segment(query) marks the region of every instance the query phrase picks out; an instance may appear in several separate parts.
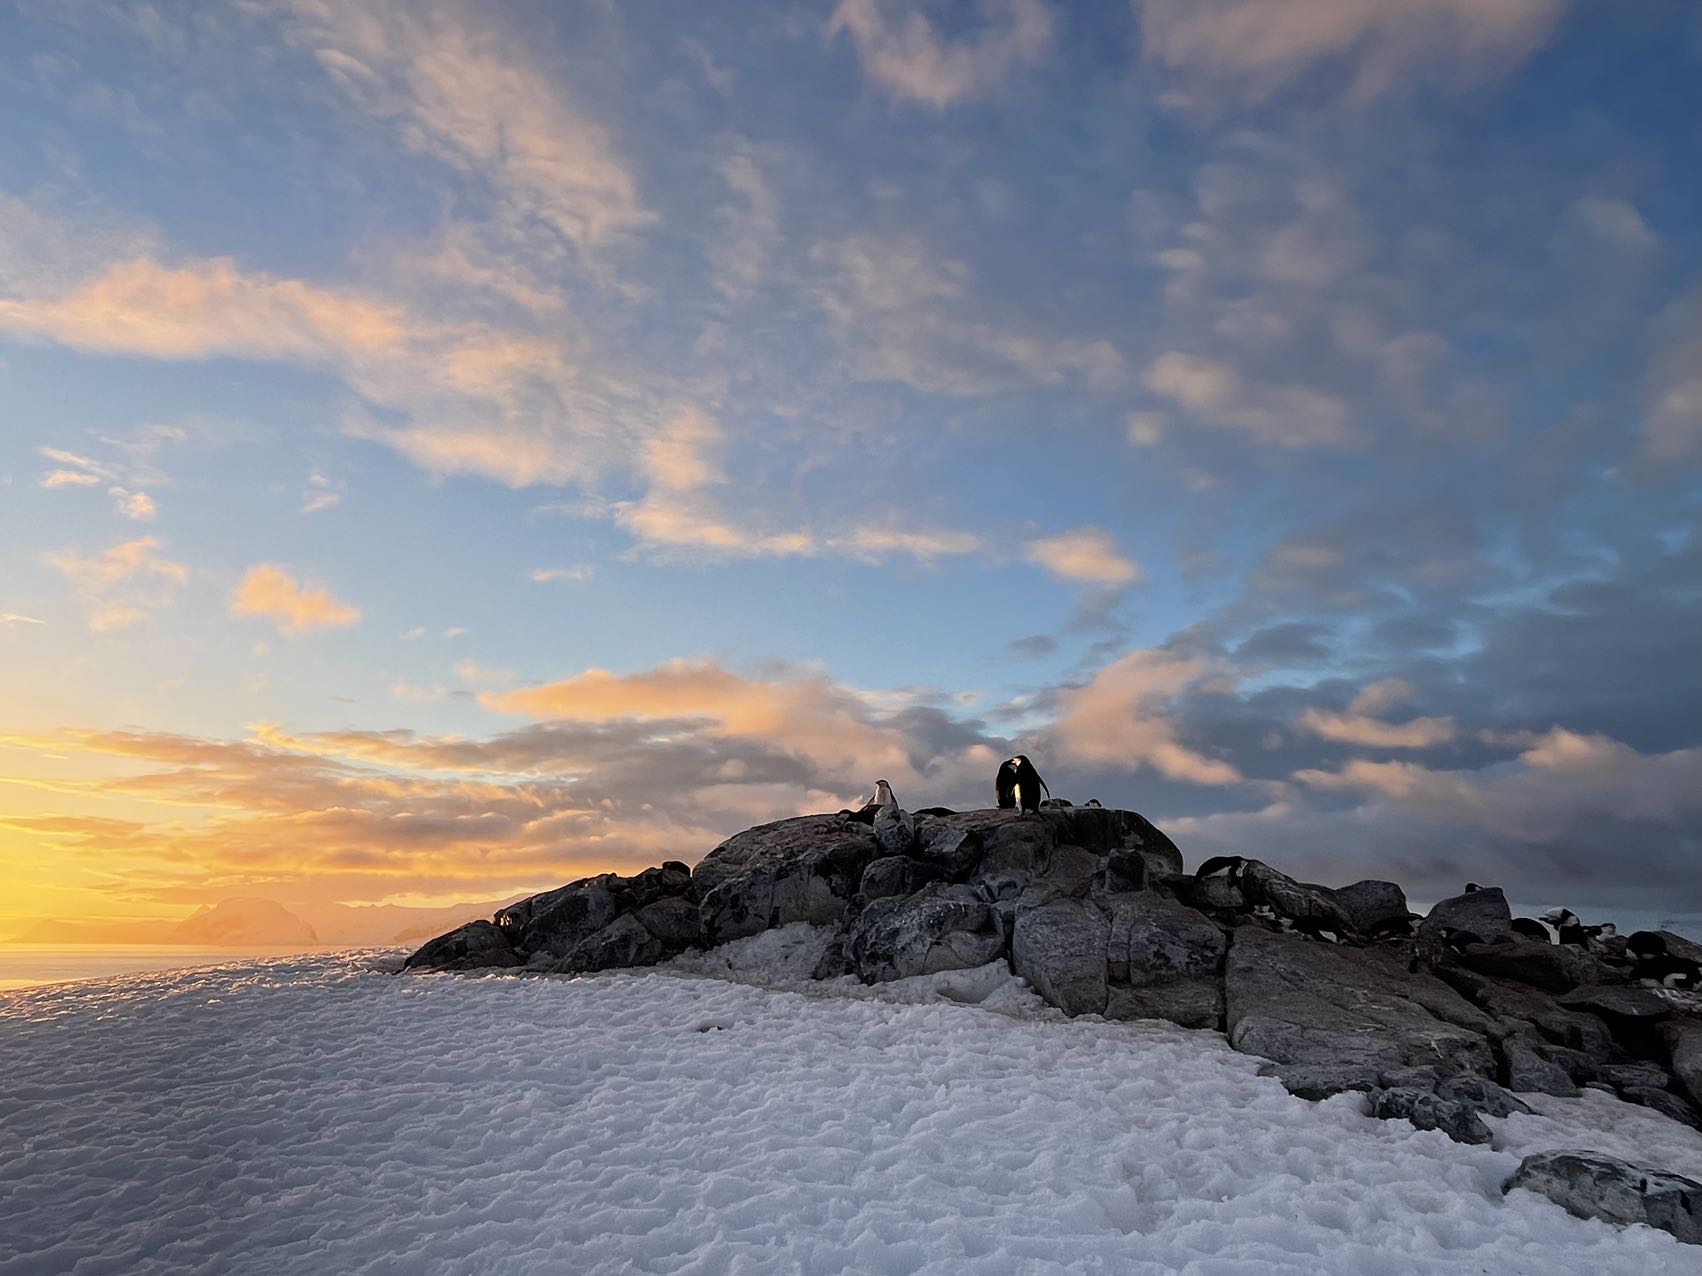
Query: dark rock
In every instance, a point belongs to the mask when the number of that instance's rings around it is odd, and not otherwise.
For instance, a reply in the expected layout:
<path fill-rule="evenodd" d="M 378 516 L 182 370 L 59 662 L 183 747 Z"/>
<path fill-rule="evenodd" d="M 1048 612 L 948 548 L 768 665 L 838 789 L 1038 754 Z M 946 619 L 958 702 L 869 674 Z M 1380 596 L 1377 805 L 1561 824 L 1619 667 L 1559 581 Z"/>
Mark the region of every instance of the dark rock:
<path fill-rule="evenodd" d="M 954 826 L 937 826 L 931 837 L 918 833 L 919 859 L 936 867 L 946 879 L 956 882 L 966 880 L 979 864 L 983 854 L 983 843 L 979 832 Z"/>
<path fill-rule="evenodd" d="M 876 814 L 873 825 L 874 835 L 882 851 L 887 855 L 906 855 L 913 849 L 916 838 L 916 820 L 914 816 L 895 806 L 884 807 Z"/>
<path fill-rule="evenodd" d="M 685 896 L 666 896 L 646 905 L 633 914 L 642 925 L 661 942 L 665 951 L 671 955 L 699 946 L 702 940 L 701 915 L 697 904 Z"/>
<path fill-rule="evenodd" d="M 1598 977 L 1602 967 L 1582 949 L 1521 939 L 1510 943 L 1474 945 L 1459 955 L 1460 963 L 1477 972 L 1523 983 L 1554 992 L 1568 992 Z"/>
<path fill-rule="evenodd" d="M 866 902 L 893 896 L 908 896 L 941 876 L 935 865 L 903 855 L 892 855 L 873 860 L 864 871 L 858 894 Z"/>
<path fill-rule="evenodd" d="M 1374 1085 L 1385 1072 L 1411 1067 L 1438 1067 L 1492 1077 L 1497 1069 L 1487 1036 L 1492 1026 L 1490 1019 L 1429 973 L 1409 973 L 1402 958 L 1378 948 L 1351 948 L 1305 942 L 1246 926 L 1232 934 L 1225 967 L 1226 1021 L 1232 1047 L 1273 1060 L 1286 1083 L 1292 1069 L 1302 1068 L 1310 1081 L 1332 1074 L 1340 1080 L 1333 1089 L 1364 1088 L 1368 1077 Z"/>
<path fill-rule="evenodd" d="M 1627 985 L 1590 985 L 1557 998 L 1562 1006 L 1584 1010 L 1606 1018 L 1652 1024 L 1671 1017 L 1673 1005 L 1649 990 Z"/>
<path fill-rule="evenodd" d="M 997 909 L 965 886 L 935 883 L 910 896 L 879 899 L 866 906 L 852 924 L 847 949 L 849 960 L 863 982 L 870 983 L 983 965 L 998 958 L 1004 950 L 1004 930 Z"/>
<path fill-rule="evenodd" d="M 620 916 L 599 931 L 583 940 L 556 963 L 554 969 L 563 973 L 591 972 L 616 968 L 646 966 L 659 961 L 664 954 L 663 943 L 641 923 L 635 914 L 628 913 Z"/>
<path fill-rule="evenodd" d="M 1520 1023 L 1534 1027 L 1546 1041 L 1589 1055 L 1596 1063 L 1623 1062 L 1626 1054 L 1616 1045 L 1609 1029 L 1601 1019 L 1585 1012 L 1563 1008 L 1549 995 L 1525 984 L 1506 982 L 1454 966 L 1442 966 L 1437 971 L 1438 976 L 1495 1019 L 1515 1031 Z"/>
<path fill-rule="evenodd" d="M 1244 892 L 1224 874 L 1198 878 L 1189 875 L 1167 877 L 1163 882 L 1164 887 L 1183 903 L 1198 910 L 1225 913 L 1240 913 L 1247 910 L 1249 903 Z"/>
<path fill-rule="evenodd" d="M 1580 1091 L 1565 1069 L 1545 1058 L 1525 1039 L 1515 1037 L 1505 1040 L 1500 1047 L 1503 1059 L 1502 1081 L 1511 1091 L 1540 1093 L 1563 1097 L 1575 1097 Z"/>
<path fill-rule="evenodd" d="M 476 920 L 429 941 L 409 956 L 404 963 L 403 970 L 440 971 L 459 971 L 483 968 L 509 968 L 521 965 L 523 961 L 514 951 L 501 928 L 489 921 Z"/>
<path fill-rule="evenodd" d="M 660 866 L 648 868 L 628 880 L 627 887 L 631 894 L 631 907 L 641 909 L 660 899 L 690 895 L 692 885 L 692 873 L 689 866 L 680 861 L 666 861 Z"/>
<path fill-rule="evenodd" d="M 1667 1046 L 1672 1070 L 1680 1087 L 1685 1091 L 1692 1102 L 1702 1106 L 1702 1021 L 1687 1019 L 1672 1022 L 1665 1027 L 1664 1042 Z"/>
<path fill-rule="evenodd" d="M 1419 940 L 1433 951 L 1442 948 L 1441 932 L 1444 928 L 1467 932 L 1482 942 L 1491 944 L 1517 938 L 1511 926 L 1511 913 L 1500 887 L 1489 887 L 1443 900 L 1436 905 L 1419 925 Z"/>
<path fill-rule="evenodd" d="M 1103 904 L 1111 910 L 1106 952 L 1106 969 L 1109 986 L 1105 1014 L 1113 1019 L 1158 1018 L 1193 1028 L 1218 1027 L 1223 1014 L 1222 965 L 1228 942 L 1221 928 L 1205 916 L 1176 901 L 1150 894 L 1127 894 L 1108 897 Z"/>
<path fill-rule="evenodd" d="M 1404 892 L 1396 883 L 1374 880 L 1363 880 L 1333 891 L 1335 902 L 1346 912 L 1355 930 L 1363 934 L 1380 925 L 1407 918 L 1410 911 Z"/>
<path fill-rule="evenodd" d="M 1682 1097 L 1663 1088 L 1630 1086 L 1619 1089 L 1617 1093 L 1625 1100 L 1660 1112 L 1672 1119 L 1693 1128 L 1702 1128 L 1702 1117 L 1694 1106 Z"/>
<path fill-rule="evenodd" d="M 1656 1169 L 1590 1153 L 1557 1150 L 1525 1157 L 1515 1173 L 1502 1185 L 1505 1193 L 1521 1187 L 1547 1196 L 1577 1217 L 1619 1224 L 1643 1223 L 1668 1232 L 1684 1243 L 1702 1244 L 1702 1183 Z"/>
<path fill-rule="evenodd" d="M 1577 1085 L 1597 1084 L 1598 1060 L 1590 1054 L 1580 1050 L 1546 1043 L 1537 1043 L 1534 1048 L 1539 1056 L 1564 1070 Z M 1611 1086 L 1600 1084 L 1611 1091 Z"/>
<path fill-rule="evenodd" d="M 998 812 L 1009 817 L 982 830 L 983 854 L 977 870 L 978 875 L 1015 872 L 1033 875 L 1042 872 L 1057 841 L 1057 829 L 1044 815 L 1012 812 Z"/>
<path fill-rule="evenodd" d="M 509 914 L 522 915 L 519 906 L 498 915 L 498 923 L 506 933 L 516 932 L 512 942 L 517 952 L 528 954 L 544 951 L 557 958 L 563 957 L 580 943 L 605 927 L 620 913 L 619 903 L 611 886 L 620 880 L 613 874 L 606 874 L 567 885 L 525 901 L 524 920 L 517 926 L 503 924 Z"/>
<path fill-rule="evenodd" d="M 1651 1088 L 1665 1090 L 1670 1084 L 1673 1078 L 1662 1068 L 1647 1062 L 1607 1064 L 1598 1068 L 1598 1079 L 1606 1082 L 1617 1088 Z"/>
<path fill-rule="evenodd" d="M 1052 850 L 1045 869 L 1044 880 L 1065 897 L 1080 898 L 1088 894 L 1096 879 L 1102 879 L 1106 865 L 1106 856 L 1076 845 L 1059 845 Z"/>
<path fill-rule="evenodd" d="M 1266 904 L 1280 917 L 1313 924 L 1345 934 L 1353 930 L 1352 918 L 1335 900 L 1327 888 L 1295 881 L 1258 860 L 1247 860 L 1241 877 L 1241 891 L 1250 904 Z"/>
<path fill-rule="evenodd" d="M 1369 1098 L 1370 1114 L 1383 1119 L 1407 1119 L 1420 1130 L 1439 1130 L 1458 1142 L 1470 1144 L 1486 1144 L 1492 1141 L 1492 1133 L 1469 1103 L 1447 1098 L 1428 1090 L 1403 1087 L 1373 1090 Z"/>
<path fill-rule="evenodd" d="M 1072 1015 L 1104 1013 L 1107 1001 L 1106 958 L 1109 924 L 1105 914 L 1090 902 L 1059 899 L 1038 907 L 1024 907 L 1016 913 L 1011 949 L 1012 971 L 1027 981 L 1046 1001 Z"/>
<path fill-rule="evenodd" d="M 1533 1110 L 1507 1089 L 1486 1078 L 1468 1073 L 1442 1077 L 1435 1085 L 1435 1091 L 1442 1098 L 1468 1106 L 1477 1113 L 1502 1118 L 1517 1113 L 1528 1114 Z"/>
<path fill-rule="evenodd" d="M 842 920 L 866 864 L 877 855 L 878 844 L 871 828 L 832 816 L 806 816 L 776 822 L 744 831 L 715 849 L 693 869 L 693 885 L 699 897 L 705 940 L 713 945 L 799 920 L 822 924 Z"/>

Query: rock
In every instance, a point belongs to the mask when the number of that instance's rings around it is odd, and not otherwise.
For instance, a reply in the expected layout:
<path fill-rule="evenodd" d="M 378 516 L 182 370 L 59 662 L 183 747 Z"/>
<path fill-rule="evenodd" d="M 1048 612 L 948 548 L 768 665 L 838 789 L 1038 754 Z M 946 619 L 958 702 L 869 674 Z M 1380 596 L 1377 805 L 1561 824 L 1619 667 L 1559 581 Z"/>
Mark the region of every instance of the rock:
<path fill-rule="evenodd" d="M 1167 877 L 1162 884 L 1181 902 L 1198 910 L 1228 913 L 1245 913 L 1249 906 L 1245 893 L 1225 875 L 1219 874 L 1203 878 L 1186 875 Z"/>
<path fill-rule="evenodd" d="M 1347 914 L 1355 930 L 1363 934 L 1381 924 L 1409 917 L 1410 910 L 1403 890 L 1396 883 L 1374 880 L 1363 880 L 1333 891 L 1334 900 Z"/>
<path fill-rule="evenodd" d="M 1651 991 L 1630 985 L 1590 985 L 1557 998 L 1562 1006 L 1585 1010 L 1611 1020 L 1615 1019 L 1652 1025 L 1670 1017 L 1673 1011 L 1671 1004 Z"/>
<path fill-rule="evenodd" d="M 1641 1223 L 1664 1230 L 1683 1242 L 1702 1245 L 1702 1183 L 1658 1170 L 1587 1152 L 1555 1151 L 1527 1156 L 1503 1186 L 1504 1193 L 1521 1187 L 1547 1196 L 1576 1217 L 1622 1224 Z"/>
<path fill-rule="evenodd" d="M 1096 880 L 1103 880 L 1106 867 L 1106 855 L 1073 845 L 1060 845 L 1052 849 L 1044 871 L 1044 880 L 1062 896 L 1080 899 L 1088 894 Z"/>
<path fill-rule="evenodd" d="M 1106 975 L 1109 986 L 1105 1014 L 1113 1019 L 1158 1018 L 1193 1028 L 1218 1027 L 1223 1014 L 1222 965 L 1228 942 L 1221 928 L 1205 916 L 1179 902 L 1150 894 L 1125 894 L 1106 898 L 1111 917 L 1106 950 Z"/>
<path fill-rule="evenodd" d="M 612 873 L 586 879 L 534 897 L 498 914 L 497 924 L 512 937 L 513 948 L 522 953 L 546 952 L 557 958 L 565 957 L 577 945 L 609 924 L 621 911 L 611 884 L 619 879 Z"/>
<path fill-rule="evenodd" d="M 666 861 L 662 865 L 645 869 L 627 881 L 627 889 L 632 894 L 631 905 L 634 909 L 641 909 L 652 903 L 664 898 L 690 895 L 692 885 L 692 873 L 689 866 L 679 861 Z"/>
<path fill-rule="evenodd" d="M 459 971 L 483 968 L 505 968 L 521 966 L 522 960 L 514 951 L 502 929 L 490 921 L 476 920 L 429 941 L 409 956 L 403 966 L 403 970 L 440 971 Z"/>
<path fill-rule="evenodd" d="M 739 833 L 715 849 L 693 869 L 693 886 L 698 896 L 705 939 L 713 945 L 799 920 L 823 924 L 841 921 L 867 862 L 876 857 L 879 845 L 871 828 L 834 816 L 803 816 L 764 825 Z"/>
<path fill-rule="evenodd" d="M 1664 1039 L 1669 1051 L 1671 1067 L 1678 1083 L 1694 1104 L 1702 1105 L 1702 1021 L 1686 1019 L 1676 1021 L 1666 1026 Z"/>
<path fill-rule="evenodd" d="M 1617 1090 L 1618 1095 L 1627 1101 L 1656 1110 L 1676 1121 L 1694 1128 L 1702 1128 L 1702 1118 L 1695 1107 L 1679 1096 L 1663 1088 L 1630 1086 Z"/>
<path fill-rule="evenodd" d="M 701 945 L 702 940 L 701 915 L 697 904 L 685 896 L 666 896 L 646 905 L 633 914 L 644 927 L 660 941 L 666 954 L 673 955 Z"/>
<path fill-rule="evenodd" d="M 594 934 L 581 941 L 555 965 L 555 970 L 564 973 L 590 972 L 623 967 L 651 966 L 665 955 L 662 942 L 643 925 L 635 914 L 622 915 Z"/>
<path fill-rule="evenodd" d="M 1011 948 L 1012 969 L 1048 1002 L 1071 1015 L 1104 1013 L 1107 1001 L 1106 958 L 1109 923 L 1104 913 L 1090 902 L 1061 899 L 1039 906 L 1017 910 Z"/>
<path fill-rule="evenodd" d="M 1568 992 L 1598 977 L 1602 967 L 1584 951 L 1575 947 L 1521 939 L 1510 943 L 1472 945 L 1458 957 L 1459 962 L 1473 971 L 1523 983 L 1554 992 Z"/>
<path fill-rule="evenodd" d="M 1256 860 L 1248 860 L 1242 873 L 1241 890 L 1249 903 L 1269 905 L 1278 916 L 1311 922 L 1345 934 L 1353 930 L 1352 918 L 1334 899 L 1331 892 L 1322 887 L 1298 882 Z"/>
<path fill-rule="evenodd" d="M 874 835 L 882 850 L 889 856 L 908 854 L 913 848 L 916 838 L 916 820 L 913 815 L 895 806 L 888 806 L 880 809 L 875 816 L 873 827 Z"/>
<path fill-rule="evenodd" d="M 872 861 L 864 871 L 858 893 L 865 903 L 892 896 L 908 896 L 939 877 L 939 872 L 932 864 L 901 855 L 890 855 Z"/>
<path fill-rule="evenodd" d="M 955 826 L 936 827 L 937 831 L 930 837 L 918 832 L 919 859 L 933 866 L 948 880 L 958 882 L 966 880 L 979 864 L 983 854 L 983 844 L 980 832 Z"/>
<path fill-rule="evenodd" d="M 966 886 L 935 883 L 907 897 L 887 897 L 868 904 L 852 924 L 847 951 L 850 962 L 864 983 L 883 982 L 917 975 L 980 966 L 996 959 L 1004 952 L 1004 930 L 997 909 Z"/>
<path fill-rule="evenodd" d="M 1565 1069 L 1541 1056 L 1526 1040 L 1517 1037 L 1505 1040 L 1501 1047 L 1503 1059 L 1502 1079 L 1507 1088 L 1515 1092 L 1540 1093 L 1562 1097 L 1576 1097 L 1580 1091 Z"/>
<path fill-rule="evenodd" d="M 1407 1119 L 1420 1130 L 1439 1130 L 1458 1142 L 1470 1144 L 1486 1144 L 1492 1141 L 1492 1134 L 1470 1104 L 1443 1097 L 1434 1092 L 1413 1087 L 1372 1090 L 1369 1101 L 1370 1114 L 1383 1119 Z"/>
<path fill-rule="evenodd" d="M 1597 1077 L 1618 1089 L 1635 1088 L 1652 1088 L 1665 1091 L 1673 1079 L 1663 1068 L 1646 1062 L 1609 1064 L 1599 1067 Z"/>
<path fill-rule="evenodd" d="M 1595 1063 L 1623 1062 L 1625 1055 L 1602 1020 L 1591 1014 L 1561 1007 L 1552 996 L 1524 984 L 1506 982 L 1454 966 L 1442 966 L 1436 974 L 1489 1015 L 1509 1026 L 1530 1025 L 1547 1041 L 1590 1056 L 1592 1077 Z"/>
<path fill-rule="evenodd" d="M 977 870 L 977 876 L 994 873 L 1011 872 L 1033 875 L 1042 872 L 1053 847 L 1058 844 L 1055 823 L 1040 815 L 998 812 L 1014 816 L 982 830 L 983 854 Z"/>
<path fill-rule="evenodd" d="M 1441 1078 L 1434 1086 L 1439 1097 L 1468 1106 L 1475 1112 L 1501 1118 L 1517 1113 L 1528 1114 L 1533 1110 L 1508 1090 L 1486 1078 L 1469 1074 L 1459 1074 Z"/>
<path fill-rule="evenodd" d="M 1493 1021 L 1432 975 L 1407 973 L 1405 959 L 1377 948 L 1351 948 L 1306 942 L 1245 926 L 1231 936 L 1225 968 L 1226 1019 L 1230 1043 L 1235 1049 L 1273 1059 L 1283 1080 L 1301 1076 L 1314 1088 L 1323 1080 L 1330 1092 L 1378 1085 L 1383 1074 L 1404 1068 L 1427 1067 L 1492 1076 L 1497 1069 L 1488 1039 Z"/>
<path fill-rule="evenodd" d="M 1491 944 L 1517 937 L 1511 926 L 1511 914 L 1501 888 L 1489 887 L 1446 899 L 1437 904 L 1419 925 L 1419 938 L 1428 949 L 1435 951 L 1442 947 L 1441 930 L 1445 927 L 1474 934 L 1482 942 Z"/>

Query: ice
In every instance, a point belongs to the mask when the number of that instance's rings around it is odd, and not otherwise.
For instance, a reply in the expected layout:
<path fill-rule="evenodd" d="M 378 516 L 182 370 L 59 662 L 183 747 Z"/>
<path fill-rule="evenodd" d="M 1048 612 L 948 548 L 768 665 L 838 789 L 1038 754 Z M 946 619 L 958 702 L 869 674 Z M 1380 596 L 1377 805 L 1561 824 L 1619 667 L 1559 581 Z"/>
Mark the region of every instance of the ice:
<path fill-rule="evenodd" d="M 236 963 L 193 974 L 149 975 L 0 995 L 0 1273 L 193 1274 L 731 1272 L 1331 1274 L 1702 1274 L 1702 1252 L 1655 1231 L 1576 1220 L 1536 1195 L 1498 1190 L 1523 1153 L 1544 1146 L 1596 1146 L 1694 1174 L 1702 1161 L 1702 1135 L 1603 1095 L 1541 1102 L 1541 1115 L 1496 1122 L 1497 1145 L 1478 1149 L 1364 1115 L 1355 1095 L 1306 1104 L 1210 1033 L 1058 1016 L 998 964 L 871 989 L 846 980 L 811 985 L 800 971 L 826 937 L 793 929 L 720 955 L 720 978 L 686 964 L 588 977 L 390 975 L 374 954 Z"/>

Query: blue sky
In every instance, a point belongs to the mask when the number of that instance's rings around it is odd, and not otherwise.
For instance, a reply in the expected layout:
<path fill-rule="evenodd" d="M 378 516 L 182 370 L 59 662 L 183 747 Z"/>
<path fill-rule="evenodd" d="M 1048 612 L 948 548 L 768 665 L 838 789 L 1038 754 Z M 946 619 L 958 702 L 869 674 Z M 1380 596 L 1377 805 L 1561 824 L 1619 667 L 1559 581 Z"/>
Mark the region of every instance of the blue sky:
<path fill-rule="evenodd" d="M 703 851 L 753 821 L 848 803 L 885 775 L 909 805 L 984 803 L 1000 755 L 1028 751 L 1060 794 L 1142 809 L 1196 856 L 1237 849 L 1322 881 L 1393 875 L 1421 895 L 1492 878 L 1527 896 L 1702 910 L 1702 696 L 1698 457 L 1702 457 L 1702 18 L 1680 2 L 1153 0 L 1122 6 L 862 0 L 783 6 L 12 3 L 0 16 L 0 698 L 0 845 L 13 868 L 12 919 L 69 912 L 166 917 L 232 894 L 347 902 L 479 899 Z"/>

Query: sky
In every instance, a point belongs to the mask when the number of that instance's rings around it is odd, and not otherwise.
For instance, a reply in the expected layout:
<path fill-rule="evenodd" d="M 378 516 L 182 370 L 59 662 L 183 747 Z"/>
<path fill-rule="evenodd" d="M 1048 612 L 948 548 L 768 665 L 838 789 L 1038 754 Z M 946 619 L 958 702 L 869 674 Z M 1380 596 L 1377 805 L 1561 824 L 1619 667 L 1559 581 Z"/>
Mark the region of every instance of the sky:
<path fill-rule="evenodd" d="M 1682 0 L 1149 0 L 1089 7 L 1034 0 L 827 0 L 821 4 L 0 0 L 0 712 L 0 934 L 42 918 L 171 919 L 226 898 L 422 906 L 510 897 L 599 871 L 695 859 L 751 823 L 851 804 L 886 777 L 906 807 L 990 805 L 997 762 L 1027 752 L 1058 796 L 1141 810 L 1196 859 L 1234 851 L 1327 884 L 1381 876 L 1433 899 L 1474 878 L 1547 903 L 1702 912 L 1702 13 Z"/>

